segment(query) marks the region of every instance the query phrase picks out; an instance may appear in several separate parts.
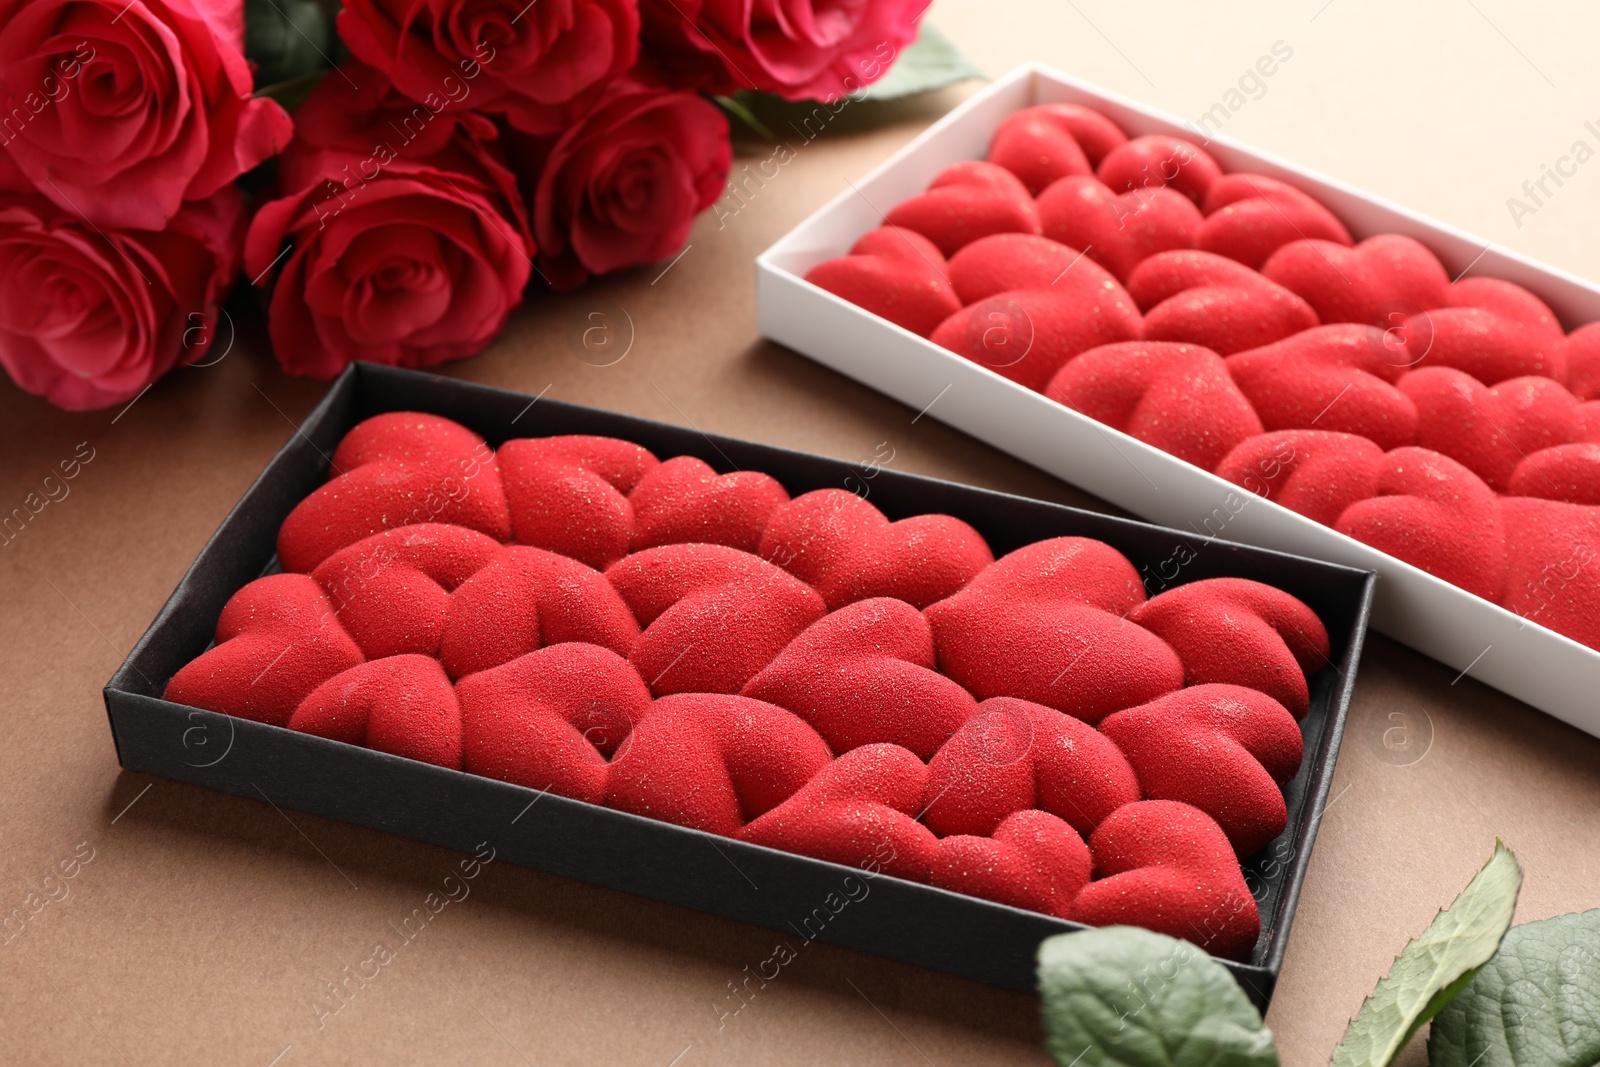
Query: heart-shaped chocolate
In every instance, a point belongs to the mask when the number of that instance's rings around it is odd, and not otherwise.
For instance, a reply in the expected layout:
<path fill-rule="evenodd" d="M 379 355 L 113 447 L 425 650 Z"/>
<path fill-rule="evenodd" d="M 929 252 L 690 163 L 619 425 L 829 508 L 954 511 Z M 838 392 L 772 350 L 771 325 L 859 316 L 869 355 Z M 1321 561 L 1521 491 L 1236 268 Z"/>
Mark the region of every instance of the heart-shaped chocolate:
<path fill-rule="evenodd" d="M 1261 267 L 1263 275 L 1303 297 L 1314 309 L 1323 323 L 1351 322 L 1376 325 L 1386 329 L 1399 327 L 1417 313 L 1444 306 L 1449 299 L 1449 279 L 1434 253 L 1415 240 L 1395 233 L 1371 237 L 1350 248 L 1329 240 L 1301 239 L 1281 246 Z"/>
<path fill-rule="evenodd" d="M 1045 389 L 1047 396 L 1098 421 L 1162 449 L 1209 471 L 1238 443 L 1264 431 L 1261 422 L 1228 373 L 1222 358 L 1205 347 L 1171 342 L 1138 341 L 1104 346 L 1085 352 L 1062 368 Z"/>
<path fill-rule="evenodd" d="M 706 463 L 694 457 L 682 456 L 666 460 L 646 474 L 628 497 L 634 509 L 633 551 L 674 543 L 712 543 L 755 553 L 772 512 L 790 499 L 788 494 L 774 478 L 761 472 L 741 471 L 720 475 Z"/>
<path fill-rule="evenodd" d="M 1507 492 L 1514 472 L 1523 458 L 1551 447 L 1571 443 L 1583 428 L 1580 404 L 1565 387 L 1546 377 L 1528 376 L 1504 380 L 1490 389 L 1467 373 L 1446 367 L 1424 367 L 1405 376 L 1398 387 L 1414 403 L 1418 416 L 1417 445 L 1447 455 L 1469 468 L 1497 492 Z"/>
<path fill-rule="evenodd" d="M 1096 877 L 1079 894 L 1073 906 L 1073 919 L 1094 926 L 1132 924 L 1188 941 L 1213 955 L 1236 960 L 1247 959 L 1260 933 L 1259 913 L 1226 835 L 1210 816 L 1186 803 L 1151 799 L 1123 807 L 1106 819 L 1089 839 Z"/>
<path fill-rule="evenodd" d="M 789 799 L 749 823 L 735 835 L 743 841 L 925 883 L 940 844 L 934 834 L 918 821 L 927 773 L 924 763 L 905 748 L 891 744 L 872 744 L 851 750 L 828 764 Z"/>
<path fill-rule="evenodd" d="M 1140 191 L 1165 187 L 1181 193 L 1196 205 L 1203 203 L 1211 186 L 1221 175 L 1221 169 L 1212 157 L 1197 145 L 1183 138 L 1164 134 L 1138 136 L 1111 150 L 1096 168 L 1099 180 L 1116 192 Z"/>
<path fill-rule="evenodd" d="M 1506 491 L 1508 495 L 1532 497 L 1590 506 L 1600 506 L 1600 442 L 1586 441 L 1550 447 L 1530 454 L 1519 461 L 1510 478 Z"/>
<path fill-rule="evenodd" d="M 955 593 L 994 559 L 985 541 L 970 525 L 947 515 L 921 515 L 891 523 L 874 505 L 855 493 L 832 489 L 809 492 L 774 510 L 760 543 L 760 554 L 818 590 L 831 610 L 873 597 L 892 597 L 921 608 Z"/>
<path fill-rule="evenodd" d="M 1035 196 L 1059 177 L 1092 174 L 1094 167 L 1113 149 L 1127 140 L 1126 135 L 1102 114 L 1078 105 L 1058 103 L 1032 106 L 1013 113 L 1001 123 L 990 142 L 987 160 L 1011 170 Z"/>
<path fill-rule="evenodd" d="M 1390 451 L 1379 462 L 1375 497 L 1352 504 L 1337 518 L 1335 529 L 1486 599 L 1497 602 L 1504 587 L 1507 561 L 1499 501 L 1494 493 L 1476 474 L 1455 460 L 1426 448 L 1410 447 Z"/>
<path fill-rule="evenodd" d="M 571 558 L 534 548 L 514 545 L 504 547 L 484 566 L 455 588 L 449 598 L 438 655 L 448 673 L 455 679 L 508 662 L 543 646 L 567 642 L 584 642 L 602 647 L 624 657 L 632 653 L 639 637 L 639 626 L 629 608 L 602 574 Z"/>
<path fill-rule="evenodd" d="M 1312 429 L 1360 435 L 1387 449 L 1417 443 L 1417 410 L 1410 397 L 1392 384 L 1405 370 L 1389 360 L 1390 349 L 1378 327 L 1341 323 L 1316 327 L 1269 345 L 1229 356 L 1226 361 L 1229 374 L 1255 410 L 1266 430 Z"/>
<path fill-rule="evenodd" d="M 1505 533 L 1507 570 L 1502 605 L 1513 612 L 1593 648 L 1600 648 L 1600 508 L 1524 497 L 1504 497 L 1500 502 Z"/>
<path fill-rule="evenodd" d="M 1227 684 L 1203 684 L 1187 687 L 1143 706 L 1119 711 L 1100 723 L 1100 731 L 1118 746 L 1133 768 L 1145 798 L 1178 801 L 1195 806 L 1216 820 L 1240 856 L 1250 856 L 1282 834 L 1288 820 L 1282 788 L 1300 768 L 1303 744 L 1298 724 L 1282 704 L 1258 690 Z"/>
<path fill-rule="evenodd" d="M 612 438 L 583 435 L 505 441 L 498 453 L 511 515 L 511 534 L 517 543 L 560 553 L 602 570 L 628 553 L 632 537 L 634 514 L 627 496 L 658 463 L 656 457 L 638 445 Z"/>
<path fill-rule="evenodd" d="M 1018 699 L 1002 697 L 985 700 L 970 719 L 939 749 L 929 764 L 923 817 L 926 824 L 939 835 L 991 835 L 1003 820 L 1017 811 L 1043 809 L 1069 823 L 1078 833 L 1087 835 L 1115 809 L 1142 798 L 1134 772 L 1115 744 L 1086 723 L 1048 707 Z"/>
<path fill-rule="evenodd" d="M 266 576 L 249 583 L 231 596 L 218 617 L 214 646 L 178 670 L 163 691 L 165 700 L 279 726 L 287 725 L 302 700 L 325 681 L 363 662 L 365 656 L 337 620 L 336 608 L 320 585 L 309 575 L 284 573 Z"/>
<path fill-rule="evenodd" d="M 550 645 L 459 681 L 456 691 L 460 714 L 465 771 L 597 804 L 605 802 L 609 757 L 651 708 L 650 693 L 633 667 L 615 653 L 591 644 L 572 642 Z"/>
<path fill-rule="evenodd" d="M 1259 690 L 1276 699 L 1298 719 L 1309 711 L 1308 676 L 1327 664 L 1330 647 L 1327 631 L 1318 617 L 1305 603 L 1278 588 L 1243 578 L 1215 578 L 1190 582 L 1165 591 L 1136 608 L 1128 618 L 1161 637 L 1183 661 L 1186 686 L 1223 682 Z"/>
<path fill-rule="evenodd" d="M 631 555 L 610 567 L 605 574 L 644 629 L 630 659 L 655 694 L 692 693 L 736 693 L 809 625 L 826 615 L 826 605 L 816 591 L 785 571 L 752 554 L 719 545 L 681 544 L 648 549 Z"/>
<path fill-rule="evenodd" d="M 1566 338 L 1560 322 L 1548 305 L 1524 287 L 1502 279 L 1485 277 L 1467 277 L 1453 283 L 1449 286 L 1448 306 L 1480 308 L 1516 323 L 1541 338 L 1544 342 L 1558 345 Z"/>
<path fill-rule="evenodd" d="M 808 627 L 742 689 L 742 695 L 784 707 L 811 724 L 837 754 L 872 743 L 894 743 L 927 760 L 971 717 L 978 706 L 968 692 L 936 670 L 932 630 L 921 612 L 901 600 L 874 597 L 835 611 Z"/>
<path fill-rule="evenodd" d="M 1258 271 L 1274 251 L 1298 239 L 1318 239 L 1349 247 L 1354 242 L 1343 224 L 1317 200 L 1291 185 L 1265 175 L 1242 172 L 1223 174 L 1211 182 L 1202 205 L 1206 217 L 1197 236 L 1197 248 L 1218 254 Z"/>
<path fill-rule="evenodd" d="M 1134 567 L 1111 547 L 1092 539 L 1064 537 L 1034 543 L 997 560 L 956 595 L 927 607 L 942 670 L 981 700 L 1007 695 L 1046 705 L 1092 723 L 1115 710 L 1140 704 L 1182 685 L 1183 669 L 1176 653 L 1162 640 L 1123 617 L 1144 599 L 1144 587 Z"/>
<path fill-rule="evenodd" d="M 972 242 L 950 259 L 948 269 L 951 283 L 963 304 L 972 304 L 1015 290 L 1045 290 L 1092 306 L 1097 303 L 1107 304 L 1135 330 L 1140 319 L 1135 303 L 1112 274 L 1086 255 L 1047 237 L 1025 234 L 999 234 Z"/>
<path fill-rule="evenodd" d="M 492 538 L 464 527 L 430 523 L 397 527 L 356 542 L 325 559 L 311 575 L 326 590 L 342 625 L 370 660 L 410 653 L 438 657 L 454 590 L 501 552 L 502 546 Z"/>
<path fill-rule="evenodd" d="M 618 810 L 728 836 L 790 798 L 829 764 L 833 757 L 824 741 L 796 715 L 775 706 L 735 695 L 688 693 L 660 698 L 636 725 L 612 759 L 607 781 L 607 804 Z"/>
<path fill-rule="evenodd" d="M 808 271 L 806 280 L 919 335 L 928 336 L 938 324 L 962 306 L 945 275 L 945 257 L 933 243 L 919 233 L 899 227 L 884 226 L 867 233 L 853 247 L 849 255 L 826 261 Z"/>
<path fill-rule="evenodd" d="M 1106 291 L 1093 295 L 1044 289 L 1011 290 L 967 306 L 943 322 L 930 337 L 931 341 L 1030 389 L 1042 391 L 1050 379 L 1068 360 L 1092 347 L 1138 337 L 1143 328 L 1136 309 L 1124 294 Z"/>
<path fill-rule="evenodd" d="M 1089 878 L 1092 862 L 1089 850 L 1072 826 L 1045 811 L 1028 810 L 1011 813 L 987 836 L 955 835 L 941 840 L 929 874 L 929 881 L 937 887 L 1067 919 L 1072 918 L 1075 899 Z"/>
<path fill-rule="evenodd" d="M 462 767 L 462 721 L 454 690 L 436 658 L 427 655 L 405 654 L 365 662 L 325 681 L 303 700 L 287 723 L 290 729 L 454 769 Z"/>
<path fill-rule="evenodd" d="M 1145 340 L 1191 342 L 1224 355 L 1261 346 L 1315 327 L 1318 323 L 1314 310 L 1299 297 L 1240 264 L 1214 253 L 1192 250 L 1178 250 L 1156 254 L 1138 264 L 1128 279 L 1129 291 L 1145 314 Z"/>
<path fill-rule="evenodd" d="M 1246 440 L 1229 453 L 1214 471 L 1220 477 L 1326 525 L 1333 525 L 1350 505 L 1377 495 L 1377 480 L 1385 452 L 1366 437 L 1320 430 L 1290 430 L 1267 433 Z"/>
<path fill-rule="evenodd" d="M 425 522 L 469 527 L 499 541 L 509 540 L 511 525 L 497 458 L 481 437 L 454 422 L 436 416 L 410 412 L 390 412 L 366 419 L 347 434 L 332 457 L 333 478 L 300 502 L 281 525 L 277 543 L 278 556 L 285 570 L 307 573 L 338 550 L 384 530 Z"/>
<path fill-rule="evenodd" d="M 1567 350 L 1563 341 L 1535 327 L 1528 327 L 1513 319 L 1480 307 L 1441 307 L 1410 316 L 1407 325 L 1407 342 L 1417 368 L 1446 367 L 1458 369 L 1491 386 L 1510 378 L 1533 375 L 1564 381 L 1567 375 L 1564 358 Z"/>
<path fill-rule="evenodd" d="M 1038 210 L 1026 186 L 1006 168 L 982 161 L 963 161 L 946 168 L 929 185 L 926 191 L 901 202 L 889 211 L 884 221 L 889 225 L 907 228 L 929 238 L 947 257 L 977 238 L 1004 232 L 1040 233 Z"/>
<path fill-rule="evenodd" d="M 1082 252 L 1125 281 L 1137 265 L 1150 256 L 1170 250 L 1193 248 L 1203 218 L 1192 202 L 1182 194 L 1162 187 L 1138 188 L 1118 195 L 1096 178 L 1072 175 L 1058 180 L 1038 196 L 1039 231 L 1044 236 Z"/>

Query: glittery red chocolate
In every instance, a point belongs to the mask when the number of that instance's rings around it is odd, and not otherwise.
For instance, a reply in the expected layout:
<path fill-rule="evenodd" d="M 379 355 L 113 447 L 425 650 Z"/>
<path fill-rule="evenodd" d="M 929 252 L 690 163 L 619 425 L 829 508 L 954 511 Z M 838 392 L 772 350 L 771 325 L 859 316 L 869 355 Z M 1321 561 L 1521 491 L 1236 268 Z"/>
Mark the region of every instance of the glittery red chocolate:
<path fill-rule="evenodd" d="M 1096 173 L 1100 180 L 1115 191 L 1122 192 L 1162 188 L 1170 188 L 1184 195 L 1197 205 L 1203 203 L 1211 186 L 1221 175 L 1220 167 L 1205 150 L 1185 139 L 1164 134 L 1138 136 L 1111 150 L 1097 167 Z"/>
<path fill-rule="evenodd" d="M 1277 248 L 1299 239 L 1318 239 L 1349 247 L 1353 240 L 1343 224 L 1314 198 L 1287 183 L 1259 174 L 1237 172 L 1221 175 L 1210 183 L 1202 205 L 1206 218 L 1197 236 L 1197 248 L 1229 258 L 1253 269 L 1259 269 Z"/>
<path fill-rule="evenodd" d="M 1259 935 L 1259 914 L 1225 834 L 1213 819 L 1195 807 L 1176 801 L 1150 800 L 1124 806 L 1102 823 L 1089 840 L 1096 877 L 1080 892 L 1074 904 L 1073 919 L 1093 925 L 1133 924 L 1195 943 L 1212 954 L 1233 959 L 1247 958 Z"/>
<path fill-rule="evenodd" d="M 1164 639 L 1182 659 L 1186 686 L 1224 682 L 1256 689 L 1276 699 L 1299 719 L 1310 709 L 1306 678 L 1328 662 L 1329 638 L 1320 620 L 1303 602 L 1274 587 L 1243 578 L 1215 578 L 1190 582 L 1165 591 L 1136 608 L 1128 618 Z"/>
<path fill-rule="evenodd" d="M 607 805 L 620 810 L 727 836 L 786 801 L 829 764 L 833 756 L 821 738 L 797 716 L 773 705 L 734 695 L 686 693 L 657 700 L 615 754 L 608 777 Z"/>
<path fill-rule="evenodd" d="M 428 655 L 404 654 L 362 663 L 326 681 L 303 700 L 287 724 L 291 729 L 453 769 L 460 769 L 462 758 L 461 714 L 450 681 L 436 659 Z"/>
<path fill-rule="evenodd" d="M 927 336 L 945 319 L 960 309 L 961 303 L 952 288 L 946 272 L 946 261 L 938 247 L 925 237 L 909 229 L 887 226 L 866 233 L 852 249 L 850 255 L 822 262 L 807 273 L 807 280 L 846 300 L 922 336 Z"/>
<path fill-rule="evenodd" d="M 929 239 L 948 257 L 970 242 L 990 234 L 1010 232 L 1040 233 L 1038 210 L 1026 186 L 1008 170 L 990 163 L 972 161 L 957 163 L 945 169 L 929 185 L 927 191 L 898 204 L 887 212 L 886 223 L 915 231 Z"/>
<path fill-rule="evenodd" d="M 304 574 L 275 574 L 251 582 L 230 597 L 219 616 L 213 646 L 178 671 L 165 687 L 166 700 L 284 727 L 303 699 L 328 679 L 363 662 L 361 650 L 338 622 L 335 606 L 314 579 Z"/>
<path fill-rule="evenodd" d="M 1137 265 L 1150 256 L 1169 250 L 1193 248 L 1203 219 L 1193 202 L 1179 192 L 1158 186 L 1117 193 L 1092 176 L 1069 176 L 1059 179 L 1038 196 L 1039 233 L 1069 247 L 1080 250 L 1121 279 L 1126 279 Z"/>
<path fill-rule="evenodd" d="M 875 506 L 855 493 L 831 489 L 804 494 L 774 510 L 760 544 L 760 554 L 818 590 L 832 610 L 871 597 L 894 597 L 921 608 L 955 593 L 994 559 L 985 540 L 968 524 L 946 515 L 920 515 L 891 523 Z"/>
<path fill-rule="evenodd" d="M 615 653 L 590 643 L 570 642 L 548 646 L 461 680 L 457 685 L 464 749 L 464 769 L 470 772 L 594 803 L 604 803 L 609 770 L 608 759 L 651 708 L 651 694 L 633 667 Z"/>
<path fill-rule="evenodd" d="M 502 541 L 510 536 L 510 517 L 496 457 L 482 438 L 456 423 L 438 416 L 396 411 L 366 419 L 349 432 L 331 458 L 333 478 L 298 504 L 281 526 L 276 549 L 284 569 L 306 573 L 341 548 L 379 532 L 411 524 L 438 523 L 465 526 Z"/>
<path fill-rule="evenodd" d="M 1194 249 L 1160 253 L 1141 262 L 1128 278 L 1129 290 L 1145 313 L 1145 339 L 1186 342 L 1206 347 L 1223 355 L 1265 345 L 1319 325 L 1316 314 L 1304 300 L 1252 270 L 1222 256 Z"/>
<path fill-rule="evenodd" d="M 638 445 L 612 438 L 574 435 L 507 441 L 498 452 L 511 513 L 512 537 L 517 543 L 560 553 L 602 570 L 629 552 L 634 520 L 633 508 L 626 497 L 658 463 L 656 457 Z"/>
<path fill-rule="evenodd" d="M 1302 755 L 1302 737 L 1294 719 L 1279 701 L 1255 689 L 1225 684 L 1197 684 L 1139 707 L 1120 711 L 1104 720 L 1099 729 L 1126 754 L 1146 798 L 1187 802 L 1215 819 L 1242 858 L 1256 852 L 1283 833 L 1288 818 L 1281 788 L 1298 772 Z"/>
<path fill-rule="evenodd" d="M 771 476 L 749 470 L 720 475 L 705 462 L 694 457 L 683 456 L 667 460 L 646 473 L 628 497 L 634 509 L 633 551 L 668 544 L 698 542 L 724 545 L 754 553 L 773 511 L 790 499 L 786 490 Z"/>
<path fill-rule="evenodd" d="M 1238 443 L 1263 431 L 1261 421 L 1228 373 L 1222 357 L 1202 346 L 1169 342 L 1145 341 L 1107 345 L 1085 352 L 1058 371 L 1045 390 L 1047 396 L 1096 420 L 1210 470 Z"/>
<path fill-rule="evenodd" d="M 1128 140 L 1122 131 L 1103 115 L 1080 105 L 1064 104 L 1046 104 L 1023 109 L 1011 115 L 1000 125 L 990 143 L 988 161 L 1005 167 L 1022 180 L 1032 194 L 1036 195 L 1058 178 L 1070 175 L 1092 174 L 1094 168 L 1107 154 Z"/>
<path fill-rule="evenodd" d="M 807 628 L 743 688 L 742 694 L 787 708 L 813 726 L 837 754 L 873 743 L 897 743 L 926 761 L 973 715 L 978 705 L 962 687 L 937 671 L 932 630 L 923 615 L 913 606 L 895 599 L 874 598 L 838 609 Z"/>
<path fill-rule="evenodd" d="M 1140 704 L 1183 685 L 1183 668 L 1176 652 L 1160 638 L 1125 618 L 1144 598 L 1143 585 L 1131 564 L 1111 547 L 1091 539 L 1064 537 L 1035 543 L 999 559 L 957 594 L 925 609 L 933 628 L 941 669 L 981 699 L 1008 695 L 1052 707 L 1094 724 L 1114 710 Z"/>
<path fill-rule="evenodd" d="M 756 555 L 719 545 L 675 544 L 636 552 L 607 569 L 606 574 L 644 629 L 630 659 L 655 693 L 736 693 L 802 631 L 827 613 L 826 604 L 814 589 Z"/>

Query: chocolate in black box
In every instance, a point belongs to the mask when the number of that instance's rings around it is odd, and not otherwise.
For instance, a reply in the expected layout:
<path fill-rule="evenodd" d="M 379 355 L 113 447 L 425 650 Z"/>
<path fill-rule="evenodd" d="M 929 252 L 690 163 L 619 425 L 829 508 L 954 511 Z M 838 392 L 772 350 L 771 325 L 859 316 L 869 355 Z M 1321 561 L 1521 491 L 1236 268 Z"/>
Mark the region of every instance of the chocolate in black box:
<path fill-rule="evenodd" d="M 757 846 L 359 747 L 169 702 L 161 696 L 171 675 L 209 646 L 223 604 L 242 586 L 274 568 L 278 527 L 298 502 L 327 479 L 331 454 L 347 431 L 367 416 L 394 410 L 423 411 L 456 420 L 496 444 L 513 437 L 588 433 L 634 440 L 662 457 L 692 454 L 722 473 L 737 468 L 768 472 L 793 493 L 853 486 L 854 464 L 582 407 L 409 371 L 360 364 L 349 367 L 210 538 L 152 625 L 105 687 L 105 699 L 120 763 L 128 770 L 159 775 L 468 852 L 488 841 L 497 859 L 1022 991 L 1034 990 L 1034 953 L 1040 940 L 1078 924 L 917 883 Z M 1043 502 L 892 471 L 880 471 L 871 483 L 871 500 L 892 520 L 931 511 L 953 515 L 975 526 L 999 556 L 1038 539 L 1070 535 L 1096 538 L 1114 546 L 1147 575 L 1185 547 L 1181 582 L 1228 576 L 1256 579 L 1295 595 L 1320 615 L 1331 638 L 1330 662 L 1310 679 L 1311 709 L 1301 724 L 1306 758 L 1285 791 L 1289 821 L 1284 834 L 1242 864 L 1262 917 L 1261 935 L 1247 963 L 1220 960 L 1257 1004 L 1265 1006 L 1272 994 L 1333 773 L 1376 580 L 1372 573 Z"/>

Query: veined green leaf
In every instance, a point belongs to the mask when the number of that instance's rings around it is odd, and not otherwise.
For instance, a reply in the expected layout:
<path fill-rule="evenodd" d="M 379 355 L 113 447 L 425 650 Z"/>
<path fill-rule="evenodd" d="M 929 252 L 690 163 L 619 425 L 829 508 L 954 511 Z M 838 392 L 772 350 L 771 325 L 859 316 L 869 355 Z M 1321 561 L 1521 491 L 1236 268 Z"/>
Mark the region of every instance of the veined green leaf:
<path fill-rule="evenodd" d="M 889 100 L 929 91 L 962 81 L 983 78 L 982 72 L 947 38 L 930 24 L 922 22 L 917 40 L 901 51 L 886 74 L 864 90 L 866 99 Z"/>
<path fill-rule="evenodd" d="M 1431 1067 L 1591 1067 L 1600 1062 L 1600 909 L 1517 925 L 1506 934 L 1494 956 L 1452 1003 L 1435 1018 L 1429 1040 Z"/>
<path fill-rule="evenodd" d="M 1436 1014 L 1458 994 L 1494 954 L 1510 924 L 1522 878 L 1520 867 L 1511 851 L 1497 839 L 1494 855 L 1449 907 L 1439 912 L 1426 931 L 1409 943 L 1351 1021 L 1332 1059 L 1332 1067 L 1386 1067 L 1420 1026 Z"/>
<path fill-rule="evenodd" d="M 1277 1067 L 1278 1057 L 1269 1031 L 1232 976 L 1194 944 L 1137 928 L 1116 926 L 1053 936 L 1041 943 L 1038 952 L 1038 975 L 1047 1050 L 1061 1067 Z"/>

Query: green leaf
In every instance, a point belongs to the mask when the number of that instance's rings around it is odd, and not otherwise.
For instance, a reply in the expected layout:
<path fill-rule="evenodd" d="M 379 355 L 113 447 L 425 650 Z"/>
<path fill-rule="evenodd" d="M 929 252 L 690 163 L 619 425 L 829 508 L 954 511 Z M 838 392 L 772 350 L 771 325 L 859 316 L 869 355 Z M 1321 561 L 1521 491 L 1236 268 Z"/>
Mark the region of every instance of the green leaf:
<path fill-rule="evenodd" d="M 1600 909 L 1523 924 L 1509 930 L 1496 953 L 1460 995 L 1434 1019 L 1429 1044 L 1431 1067 L 1589 1067 L 1600 1062 Z"/>
<path fill-rule="evenodd" d="M 245 50 L 247 58 L 257 64 L 256 86 L 275 87 L 280 83 L 293 82 L 315 72 L 328 70 L 335 63 L 334 52 L 339 46 L 334 32 L 333 9 L 317 0 L 245 0 Z"/>
<path fill-rule="evenodd" d="M 1523 875 L 1515 856 L 1497 839 L 1494 855 L 1449 907 L 1439 912 L 1426 931 L 1406 946 L 1385 978 L 1381 980 L 1350 1023 L 1332 1059 L 1332 1067 L 1386 1067 L 1417 1030 L 1460 993 L 1495 952 L 1510 924 Z"/>
<path fill-rule="evenodd" d="M 1114 926 L 1054 936 L 1041 943 L 1038 952 L 1038 975 L 1047 1050 L 1061 1067 L 1080 1064 L 1090 1067 L 1275 1067 L 1279 1062 L 1270 1031 L 1230 974 L 1193 944 L 1138 928 Z"/>
<path fill-rule="evenodd" d="M 918 38 L 897 56 L 887 75 L 865 89 L 866 99 L 889 100 L 929 91 L 962 81 L 983 78 L 983 73 L 947 38 L 930 24 L 923 22 Z"/>
<path fill-rule="evenodd" d="M 741 94 L 738 96 L 712 95 L 711 100 L 731 117 L 743 123 L 760 137 L 770 142 L 774 142 L 778 139 L 768 126 L 760 120 L 742 98 L 759 94 Z"/>

